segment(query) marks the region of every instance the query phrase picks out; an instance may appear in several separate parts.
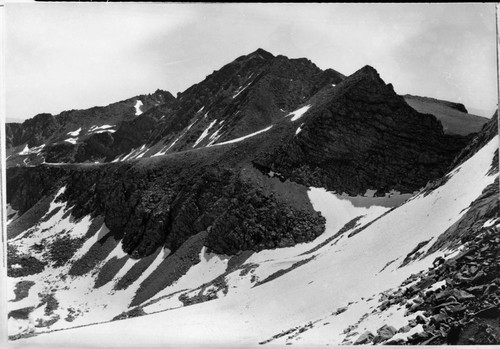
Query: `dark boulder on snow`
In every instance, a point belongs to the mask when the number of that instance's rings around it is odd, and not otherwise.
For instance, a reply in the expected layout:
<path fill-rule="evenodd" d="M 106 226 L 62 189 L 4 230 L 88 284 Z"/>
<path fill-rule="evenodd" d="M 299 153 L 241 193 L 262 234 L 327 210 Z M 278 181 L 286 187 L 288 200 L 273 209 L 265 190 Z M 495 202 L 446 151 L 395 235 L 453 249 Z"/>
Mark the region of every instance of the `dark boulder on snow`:
<path fill-rule="evenodd" d="M 388 340 L 394 336 L 397 332 L 396 328 L 393 327 L 393 326 L 385 325 L 383 326 L 377 330 L 377 334 L 373 339 L 373 344 L 377 344 Z"/>
<path fill-rule="evenodd" d="M 354 345 L 357 345 L 368 344 L 372 341 L 375 336 L 372 332 L 368 331 L 367 331 L 360 335 L 354 343 Z"/>

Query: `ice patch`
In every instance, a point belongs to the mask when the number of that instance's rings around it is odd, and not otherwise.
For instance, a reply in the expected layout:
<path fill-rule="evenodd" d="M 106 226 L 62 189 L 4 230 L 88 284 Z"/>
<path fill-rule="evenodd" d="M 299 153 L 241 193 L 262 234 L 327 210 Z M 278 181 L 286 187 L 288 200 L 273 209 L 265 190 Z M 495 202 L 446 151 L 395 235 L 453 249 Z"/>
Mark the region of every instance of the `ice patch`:
<path fill-rule="evenodd" d="M 484 223 L 483 226 L 484 228 L 493 226 L 498 219 L 499 218 L 493 218 L 489 220 Z"/>
<path fill-rule="evenodd" d="M 168 147 L 163 154 L 164 154 L 169 150 L 175 145 L 182 135 L 181 136 L 174 140 Z"/>
<path fill-rule="evenodd" d="M 137 116 L 142 114 L 142 111 L 140 107 L 144 105 L 143 104 L 141 100 L 137 100 L 135 106 L 134 105 L 136 112 L 135 110 L 135 115 Z"/>
<path fill-rule="evenodd" d="M 111 129 L 116 125 L 105 125 L 99 126 L 93 125 L 88 131 L 88 133 L 90 133 L 94 134 L 107 132 L 112 133 L 116 132 L 116 130 Z"/>
<path fill-rule="evenodd" d="M 246 139 L 254 136 L 267 131 L 271 129 L 273 127 L 271 126 L 270 126 L 266 128 L 245 136 L 235 139 L 219 143 L 211 145 L 212 146 L 226 145 L 227 144 L 236 143 L 242 141 Z"/>
<path fill-rule="evenodd" d="M 76 144 L 78 139 L 79 138 L 67 138 L 69 139 L 65 139 L 65 141 L 72 144 Z"/>
<path fill-rule="evenodd" d="M 115 133 L 116 131 L 117 130 L 109 129 L 105 129 L 107 130 L 102 130 L 94 131 L 93 134 L 106 133 Z"/>
<path fill-rule="evenodd" d="M 21 152 L 18 153 L 18 155 L 27 156 L 25 155 L 38 154 L 45 146 L 45 144 L 43 144 L 37 147 L 29 148 L 27 144 L 26 144 L 24 148 Z M 6 158 L 8 159 L 10 156 Z"/>
<path fill-rule="evenodd" d="M 149 149 L 149 148 L 145 150 L 146 146 L 145 144 L 138 149 L 135 148 L 131 150 L 129 154 L 128 154 L 122 159 L 120 161 L 130 160 L 139 158 L 143 156 Z"/>
<path fill-rule="evenodd" d="M 89 132 L 92 132 L 97 130 L 108 129 L 113 127 L 116 125 L 103 125 L 99 126 L 93 125 L 89 130 Z"/>
<path fill-rule="evenodd" d="M 19 151 L 19 155 L 28 155 L 29 153 L 29 148 L 27 144 L 26 144 L 24 149 L 20 152 Z"/>
<path fill-rule="evenodd" d="M 74 131 L 66 133 L 69 135 L 73 137 L 77 137 L 80 133 L 82 129 L 80 126 L 80 128 Z"/>
<path fill-rule="evenodd" d="M 209 131 L 212 127 L 217 121 L 218 120 L 214 120 L 203 132 L 192 147 L 193 148 L 194 148 L 207 136 Z"/>
<path fill-rule="evenodd" d="M 223 127 L 222 126 L 214 132 L 209 138 L 210 142 L 208 143 L 207 147 L 213 145 L 222 135 L 218 133 L 222 130 Z M 219 125 L 221 125 L 225 122 L 224 121 L 223 119 L 220 123 L 219 121 Z"/>
<path fill-rule="evenodd" d="M 306 112 L 310 109 L 311 105 L 306 105 L 308 106 L 305 106 L 296 110 L 296 111 L 290 113 L 285 117 L 292 116 L 291 121 L 295 121 L 302 117 Z"/>
<path fill-rule="evenodd" d="M 164 147 L 160 149 L 160 151 L 152 155 L 151 157 L 162 156 L 166 154 L 166 150 L 167 146 L 164 146 Z"/>

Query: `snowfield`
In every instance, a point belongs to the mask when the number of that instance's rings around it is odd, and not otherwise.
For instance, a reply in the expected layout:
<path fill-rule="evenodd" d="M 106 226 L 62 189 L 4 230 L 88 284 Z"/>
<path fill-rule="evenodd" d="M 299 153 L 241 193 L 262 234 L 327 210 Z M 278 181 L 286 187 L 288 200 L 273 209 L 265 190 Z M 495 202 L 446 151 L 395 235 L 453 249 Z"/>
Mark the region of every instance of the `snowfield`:
<path fill-rule="evenodd" d="M 147 348 L 162 345 L 203 347 L 277 345 L 294 344 L 306 347 L 342 344 L 349 336 L 345 329 L 354 326 L 358 334 L 350 340 L 354 340 L 367 330 L 374 332 L 383 325 L 402 326 L 418 315 L 405 316 L 405 308 L 393 306 L 382 313 L 375 311 L 381 300 L 381 294 L 397 287 L 411 275 L 429 267 L 438 256 L 448 257 L 456 251 L 439 251 L 402 266 L 403 259 L 420 243 L 427 241 L 419 251 L 427 251 L 441 234 L 467 212 L 471 202 L 481 195 L 484 188 L 493 183 L 498 174 L 488 174 L 498 142 L 497 136 L 471 158 L 451 172 L 446 183 L 429 193 L 420 192 L 411 197 L 394 192 L 383 198 L 375 198 L 371 192 L 356 198 L 329 192 L 321 188 L 310 188 L 308 195 L 313 207 L 326 218 L 326 231 L 314 241 L 287 248 L 267 250 L 252 254 L 241 267 L 233 271 L 228 270 L 229 256 L 209 254 L 204 247 L 200 252 L 200 263 L 193 266 L 185 275 L 143 304 L 143 310 L 149 315 L 50 333 L 17 340 L 13 348 L 70 347 Z M 92 288 L 94 277 L 91 272 L 80 278 L 58 284 L 56 278 L 65 269 L 46 268 L 43 274 L 8 280 L 13 284 L 23 279 L 36 281 L 27 298 L 20 301 L 24 307 L 37 302 L 42 281 L 50 279 L 60 287 L 69 289 L 56 293 L 62 318 L 50 328 L 62 328 L 110 320 L 126 308 L 141 282 L 157 268 L 170 251 L 159 254 L 143 275 L 126 290 L 112 291 L 113 283 L 136 262 L 129 259 L 112 281 L 97 289 Z M 179 295 L 191 296 L 215 294 L 216 299 L 184 307 Z M 65 204 L 53 201 L 50 208 L 63 207 L 45 225 L 66 225 L 70 217 L 63 218 Z M 65 323 L 62 311 L 69 307 L 81 307 L 83 314 L 70 323 Z M 90 248 L 106 230 L 104 226 L 84 243 L 76 258 Z M 17 237 L 12 243 L 21 248 L 21 243 L 33 243 L 41 233 L 41 225 L 33 235 Z M 69 233 L 79 237 L 91 221 L 86 216 Z M 198 288 L 223 274 L 226 291 L 215 284 Z M 110 260 L 113 256 L 126 258 L 119 243 L 106 259 Z M 417 325 L 409 332 L 395 335 L 404 339 L 423 329 Z M 308 106 L 291 113 L 293 122 L 307 111 Z M 26 330 L 32 323 L 17 323 L 11 325 Z M 10 308 L 18 302 L 9 302 Z"/>

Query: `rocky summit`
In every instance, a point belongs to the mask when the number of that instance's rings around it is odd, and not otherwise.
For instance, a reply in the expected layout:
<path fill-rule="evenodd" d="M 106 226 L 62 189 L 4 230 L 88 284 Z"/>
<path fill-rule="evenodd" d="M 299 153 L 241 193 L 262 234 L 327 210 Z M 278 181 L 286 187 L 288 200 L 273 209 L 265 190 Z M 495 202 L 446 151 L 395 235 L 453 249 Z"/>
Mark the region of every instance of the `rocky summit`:
<path fill-rule="evenodd" d="M 498 116 L 485 121 L 470 116 L 463 105 L 423 97 L 399 96 L 374 68 L 366 65 L 348 77 L 332 69 L 322 70 L 306 58 L 291 59 L 260 49 L 234 60 L 176 96 L 161 89 L 102 107 L 37 115 L 21 124 L 6 124 L 8 241 L 9 333 L 12 339 L 37 344 L 62 342 L 67 332 L 84 339 L 86 332 L 114 334 L 124 332 L 121 324 L 129 321 L 132 327 L 167 328 L 171 343 L 187 343 L 181 333 L 196 333 L 209 344 L 219 336 L 237 345 L 268 344 L 498 344 L 498 238 Z M 220 328 L 232 329 L 221 335 Z"/>

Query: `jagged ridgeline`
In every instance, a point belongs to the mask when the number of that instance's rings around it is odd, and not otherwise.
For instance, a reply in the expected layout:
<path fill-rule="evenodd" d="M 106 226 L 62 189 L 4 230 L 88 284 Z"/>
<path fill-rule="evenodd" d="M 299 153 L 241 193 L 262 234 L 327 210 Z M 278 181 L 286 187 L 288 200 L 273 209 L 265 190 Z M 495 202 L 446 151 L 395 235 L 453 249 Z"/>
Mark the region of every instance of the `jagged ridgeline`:
<path fill-rule="evenodd" d="M 151 108 L 135 118 L 122 122 L 116 131 L 83 136 L 83 128 L 102 127 L 96 120 L 113 123 L 93 110 L 83 124 L 77 125 L 71 111 L 51 118 L 50 130 L 56 125 L 64 131 L 78 126 L 79 136 L 75 144 L 65 141 L 44 146 L 38 155 L 74 165 L 55 165 L 49 162 L 35 167 L 28 166 L 9 169 L 8 199 L 13 209 L 25 212 L 41 199 L 63 186 L 67 189 L 59 199 L 68 202 L 74 218 L 103 216 L 107 227 L 122 238 L 124 250 L 137 258 L 144 257 L 164 246 L 175 252 L 190 236 L 208 229 L 207 246 L 217 252 L 231 254 L 241 251 L 288 246 L 313 239 L 324 231 L 324 220 L 306 203 L 306 186 L 324 187 L 340 193 L 361 194 L 375 187 L 380 195 L 394 190 L 409 194 L 441 176 L 468 140 L 464 137 L 444 134 L 440 123 L 433 115 L 417 113 L 381 79 L 373 68 L 365 67 L 347 78 L 332 70 L 322 71 L 306 59 L 291 60 L 259 50 L 250 55 L 241 57 L 174 98 L 161 90 L 151 96 L 141 96 L 136 99 Z M 91 154 L 97 138 L 106 136 L 109 146 L 105 151 L 120 158 L 121 151 L 145 144 L 140 161 L 119 161 L 109 164 L 76 163 L 81 154 Z M 128 119 L 137 101 L 130 99 L 108 107 L 116 124 L 116 108 L 129 109 Z M 158 144 L 171 147 L 166 156 L 150 157 L 151 150 Z M 279 182 L 269 178 L 269 173 L 277 173 L 290 181 L 304 186 L 285 183 L 263 185 L 268 182 Z M 161 140 L 175 137 L 176 130 L 187 133 L 172 145 Z M 39 148 L 41 142 L 49 142 L 42 131 L 31 146 Z M 235 143 L 225 143 L 260 131 L 264 131 Z M 28 122 L 27 133 L 39 130 Z M 112 156 L 101 161 L 114 161 Z M 9 142 L 20 142 L 15 137 Z"/>
<path fill-rule="evenodd" d="M 429 98 L 397 95 L 391 84 L 386 84 L 373 67 L 366 66 L 347 77 L 331 69 L 322 70 L 305 58 L 291 59 L 260 50 L 238 58 L 176 96 L 161 90 L 102 107 L 68 111 L 58 115 L 40 114 L 20 124 L 7 124 L 7 200 L 8 204 L 9 276 L 14 281 L 16 296 L 9 316 L 19 329 L 10 331 L 17 336 L 50 328 L 63 328 L 142 315 L 166 301 L 176 300 L 177 307 L 222 297 L 230 292 L 229 285 L 237 274 L 256 290 L 275 283 L 285 275 L 327 257 L 338 241 L 354 241 L 403 212 L 408 215 L 401 203 L 418 193 L 411 205 L 430 198 L 453 179 L 456 169 L 473 161 L 477 153 L 490 146 L 497 129 L 495 121 L 469 115 L 464 106 Z M 398 263 L 389 262 L 402 268 L 427 255 L 458 246 L 475 219 L 495 220 L 493 190 L 490 182 L 486 192 L 488 210 L 473 208 L 457 229 L 452 227 L 456 219 L 421 233 L 412 233 Z M 38 294 L 37 302 L 28 303 L 28 294 Z M 263 258 L 272 253 L 285 253 L 286 257 Z M 92 317 L 83 313 L 93 306 L 96 310 Z M 64 286 L 61 280 L 81 287 Z M 88 305 L 89 293 L 96 301 Z M 493 168 L 487 180 L 498 172 Z"/>

